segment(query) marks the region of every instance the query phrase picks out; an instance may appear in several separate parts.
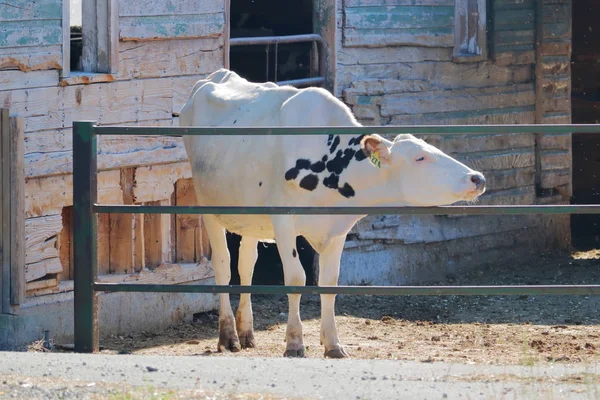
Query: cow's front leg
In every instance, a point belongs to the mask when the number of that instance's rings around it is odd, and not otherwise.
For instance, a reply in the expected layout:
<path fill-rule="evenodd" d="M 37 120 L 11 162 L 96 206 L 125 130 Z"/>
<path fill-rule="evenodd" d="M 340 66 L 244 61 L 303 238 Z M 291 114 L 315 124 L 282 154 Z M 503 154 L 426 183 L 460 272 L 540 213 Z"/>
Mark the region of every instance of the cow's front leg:
<path fill-rule="evenodd" d="M 236 315 L 236 323 L 239 340 L 242 348 L 255 348 L 255 342 L 253 332 L 253 316 L 251 302 L 251 295 L 247 293 L 240 295 L 240 301 Z M 258 255 L 257 246 L 258 240 L 255 238 L 244 236 L 241 241 L 239 251 L 238 270 L 240 277 L 240 284 L 248 286 L 252 284 L 252 277 Z"/>
<path fill-rule="evenodd" d="M 321 333 L 320 331 L 321 344 L 324 345 L 324 353 L 325 357 L 334 358 L 343 358 L 348 356 L 341 345 L 339 341 L 335 318 L 335 295 L 321 295 Z M 333 238 L 330 244 L 319 256 L 319 286 L 336 286 L 338 282 L 341 255 L 344 247 L 345 239 L 345 235 Z"/>
<path fill-rule="evenodd" d="M 215 273 L 215 280 L 218 285 L 228 285 L 231 279 L 230 260 L 230 255 L 227 246 L 225 230 L 213 216 L 205 215 L 203 218 L 211 244 L 212 252 L 212 266 Z M 218 352 L 229 351 L 237 352 L 241 350 L 240 344 L 236 330 L 234 317 L 228 293 L 220 293 L 219 325 Z"/>
<path fill-rule="evenodd" d="M 304 286 L 306 279 L 304 270 L 301 264 L 296 246 L 296 234 L 293 217 L 289 216 L 272 216 L 273 225 L 279 254 L 282 260 L 284 272 L 284 281 L 287 286 Z M 288 320 L 286 334 L 286 350 L 283 356 L 292 357 L 304 357 L 305 349 L 303 344 L 302 325 L 300 317 L 300 303 L 301 295 L 293 294 L 288 295 L 289 307 Z"/>

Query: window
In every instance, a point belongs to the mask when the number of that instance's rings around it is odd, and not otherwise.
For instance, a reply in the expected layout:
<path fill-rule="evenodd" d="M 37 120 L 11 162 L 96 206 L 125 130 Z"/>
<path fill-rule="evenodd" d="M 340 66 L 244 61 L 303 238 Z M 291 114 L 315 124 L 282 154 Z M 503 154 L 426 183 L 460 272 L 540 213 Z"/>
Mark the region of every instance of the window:
<path fill-rule="evenodd" d="M 80 75 L 90 75 L 94 73 L 113 73 L 117 71 L 118 15 L 118 0 L 64 0 L 63 5 L 63 78 Z"/>
<path fill-rule="evenodd" d="M 455 15 L 455 34 L 454 57 L 454 62 L 473 62 L 485 60 L 487 57 L 487 23 L 486 0 L 456 0 Z"/>

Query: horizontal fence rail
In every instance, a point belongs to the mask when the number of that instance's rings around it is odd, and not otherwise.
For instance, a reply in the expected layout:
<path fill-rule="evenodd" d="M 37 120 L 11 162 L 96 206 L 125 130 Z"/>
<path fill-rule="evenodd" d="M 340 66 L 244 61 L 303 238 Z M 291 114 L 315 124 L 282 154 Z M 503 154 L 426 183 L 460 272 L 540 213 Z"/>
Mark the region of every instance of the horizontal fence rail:
<path fill-rule="evenodd" d="M 244 136 L 255 135 L 259 136 L 282 135 L 356 135 L 377 133 L 378 134 L 409 134 L 438 135 L 442 134 L 467 135 L 511 133 L 515 134 L 524 133 L 549 133 L 553 134 L 584 133 L 600 133 L 600 124 L 576 124 L 570 125 L 524 124 L 522 125 L 434 125 L 371 126 L 353 127 L 222 127 L 154 127 L 132 126 L 98 126 L 94 128 L 96 135 L 158 135 L 162 136 L 207 135 L 237 135 Z"/>
<path fill-rule="evenodd" d="M 479 206 L 455 206 L 433 207 L 305 207 L 253 207 L 241 206 L 237 207 L 231 206 L 165 206 L 121 205 L 94 205 L 92 210 L 96 213 L 130 213 L 135 214 L 139 213 L 174 214 L 221 214 L 225 215 L 240 214 L 265 215 L 388 215 L 396 214 L 409 215 L 510 215 L 535 214 L 600 214 L 600 205 L 553 205 Z"/>
<path fill-rule="evenodd" d="M 242 293 L 265 294 L 339 294 L 362 295 L 600 295 L 600 285 L 446 286 L 408 286 L 392 287 L 370 286 L 284 286 L 178 285 L 115 283 L 97 282 L 97 213 L 242 214 L 266 215 L 285 214 L 308 215 L 345 215 L 390 214 L 425 215 L 509 215 L 536 214 L 600 214 L 600 205 L 548 205 L 484 206 L 480 205 L 433 207 L 295 207 L 273 206 L 265 207 L 243 206 L 164 206 L 112 205 L 97 204 L 97 135 L 147 135 L 170 136 L 199 135 L 359 135 L 375 132 L 379 134 L 474 135 L 517 133 L 600 133 L 600 125 L 461 125 L 445 126 L 437 125 L 358 127 L 234 127 L 205 127 L 201 128 L 171 127 L 96 126 L 94 121 L 78 121 L 73 123 L 74 213 L 73 227 L 74 231 L 75 297 L 75 350 L 79 352 L 92 352 L 98 350 L 97 292 L 223 293 L 238 294 Z"/>
<path fill-rule="evenodd" d="M 600 295 L 600 285 L 532 285 L 510 286 L 497 285 L 491 286 L 401 286 L 397 287 L 389 286 L 281 286 L 259 285 L 248 286 L 234 285 L 176 285 L 105 283 L 95 282 L 92 287 L 95 291 L 118 292 L 150 292 L 173 293 L 219 293 L 240 294 L 244 293 L 259 294 L 298 294 L 309 295 L 332 294 L 357 295 L 377 295 L 381 296 L 416 295 L 506 295 Z"/>

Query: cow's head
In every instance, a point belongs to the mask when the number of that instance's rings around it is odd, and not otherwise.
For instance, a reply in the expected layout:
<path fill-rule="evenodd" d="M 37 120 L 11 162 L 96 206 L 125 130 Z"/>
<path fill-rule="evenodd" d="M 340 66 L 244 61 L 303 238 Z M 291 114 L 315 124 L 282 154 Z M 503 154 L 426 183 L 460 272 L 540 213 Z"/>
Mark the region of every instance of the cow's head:
<path fill-rule="evenodd" d="M 460 201 L 473 201 L 485 191 L 485 177 L 479 172 L 475 171 L 444 153 L 437 148 L 411 135 L 399 135 L 391 142 L 378 135 L 374 134 L 363 137 L 361 145 L 363 151 L 375 166 L 381 168 L 388 176 L 388 184 L 385 189 L 393 198 L 397 199 L 410 206 L 438 206 L 447 205 Z"/>

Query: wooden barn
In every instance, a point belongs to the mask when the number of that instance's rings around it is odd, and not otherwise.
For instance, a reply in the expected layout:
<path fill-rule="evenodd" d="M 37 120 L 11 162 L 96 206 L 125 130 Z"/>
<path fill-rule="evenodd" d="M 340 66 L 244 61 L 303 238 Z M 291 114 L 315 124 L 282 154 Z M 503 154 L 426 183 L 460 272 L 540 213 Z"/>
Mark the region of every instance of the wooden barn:
<path fill-rule="evenodd" d="M 40 338 L 45 329 L 61 341 L 72 335 L 72 159 L 71 128 L 72 120 L 96 120 L 101 125 L 122 124 L 157 126 L 177 126 L 177 114 L 198 79 L 225 65 L 252 81 L 272 80 L 300 86 L 322 85 L 348 104 L 361 122 L 370 125 L 403 124 L 502 124 L 563 123 L 596 121 L 598 34 L 584 26 L 599 8 L 590 0 L 546 0 L 305 0 L 287 3 L 275 0 L 85 0 L 81 11 L 78 0 L 9 0 L 0 5 L 0 106 L 23 119 L 23 178 L 20 189 L 23 193 L 24 237 L 12 237 L 7 227 L 3 237 L 23 241 L 22 274 L 10 277 L 9 239 L 4 240 L 2 311 L 0 315 L 0 346 Z M 549 249 L 571 246 L 571 220 L 567 217 L 511 216 L 372 216 L 361 221 L 349 235 L 342 261 L 341 283 L 396 285 L 441 278 L 489 263 L 506 262 Z M 588 172 L 573 180 L 573 164 L 588 171 L 596 165 L 599 140 L 584 136 L 515 133 L 431 138 L 440 148 L 485 173 L 490 187 L 479 204 L 556 204 L 597 201 L 599 178 Z M 98 223 L 100 280 L 177 283 L 212 282 L 209 245 L 199 217 L 181 216 L 101 215 Z M 107 204 L 191 204 L 195 201 L 182 140 L 158 137 L 103 137 L 99 144 L 99 200 Z M 215 307 L 215 296 L 117 293 L 101 296 L 101 334 L 152 328 L 192 318 L 192 314 Z M 255 281 L 282 282 L 275 246 L 261 246 Z M 306 243 L 301 254 L 311 285 L 313 252 Z M 574 235 L 590 238 L 589 220 L 573 221 Z M 586 154 L 572 150 L 572 142 L 584 143 Z M 236 237 L 229 238 L 234 262 Z M 587 110 L 572 113 L 572 104 Z M 10 296 L 11 287 L 20 288 L 16 296 Z"/>

